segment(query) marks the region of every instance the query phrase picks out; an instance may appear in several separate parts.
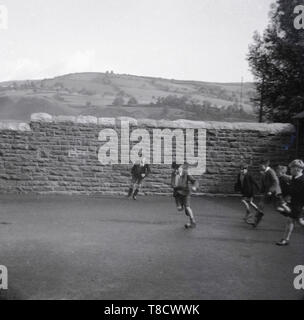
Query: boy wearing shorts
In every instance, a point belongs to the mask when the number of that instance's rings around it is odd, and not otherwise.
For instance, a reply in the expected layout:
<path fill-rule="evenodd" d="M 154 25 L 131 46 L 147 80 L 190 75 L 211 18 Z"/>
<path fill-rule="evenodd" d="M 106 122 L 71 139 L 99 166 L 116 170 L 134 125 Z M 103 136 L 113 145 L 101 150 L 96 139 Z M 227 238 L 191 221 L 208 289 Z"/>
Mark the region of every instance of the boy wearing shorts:
<path fill-rule="evenodd" d="M 283 214 L 287 216 L 287 222 L 283 239 L 276 244 L 279 246 L 286 246 L 289 244 L 290 238 L 295 226 L 296 221 L 303 226 L 303 217 L 304 195 L 304 177 L 303 172 L 304 168 L 304 164 L 302 160 L 293 160 L 289 165 L 290 171 L 292 178 L 289 186 L 290 206 L 290 210 L 285 212 L 285 214 Z"/>
<path fill-rule="evenodd" d="M 185 228 L 187 229 L 196 227 L 196 223 L 193 212 L 191 208 L 190 203 L 191 191 L 196 191 L 196 181 L 192 176 L 188 174 L 188 167 L 186 164 L 184 165 L 173 164 L 172 166 L 173 170 L 171 178 L 171 184 L 173 188 L 173 193 L 178 211 L 185 211 L 185 215 L 189 217 L 189 223 L 185 224 Z"/>
<path fill-rule="evenodd" d="M 142 158 L 139 163 L 134 165 L 132 168 L 131 172 L 132 178 L 127 197 L 130 198 L 133 194 L 133 199 L 137 201 L 137 196 L 141 187 L 143 181 L 150 173 L 150 167 L 146 162 L 145 158 Z"/>
<path fill-rule="evenodd" d="M 249 219 L 251 215 L 250 207 L 251 208 L 253 208 L 258 214 L 259 210 L 257 206 L 254 202 L 254 197 L 257 193 L 259 191 L 259 187 L 257 183 L 250 173 L 248 173 L 248 166 L 246 165 L 241 165 L 240 169 L 240 173 L 238 174 L 237 179 L 235 186 L 235 191 L 240 192 L 241 192 L 242 196 L 242 200 L 241 201 L 243 205 L 244 203 L 246 210 L 246 214 L 244 218 L 245 222 L 250 224 Z"/>

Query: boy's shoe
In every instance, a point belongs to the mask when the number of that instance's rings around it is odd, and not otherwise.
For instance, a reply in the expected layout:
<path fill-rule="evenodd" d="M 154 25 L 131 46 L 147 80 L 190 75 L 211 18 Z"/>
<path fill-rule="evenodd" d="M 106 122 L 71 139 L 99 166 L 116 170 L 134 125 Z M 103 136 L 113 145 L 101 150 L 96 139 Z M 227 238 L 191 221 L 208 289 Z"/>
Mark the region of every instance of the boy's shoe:
<path fill-rule="evenodd" d="M 298 220 L 298 222 L 303 228 L 304 226 L 304 217 L 300 217 Z"/>
<path fill-rule="evenodd" d="M 139 191 L 140 190 L 136 189 L 133 195 L 133 200 L 137 200 L 137 196 Z"/>
<path fill-rule="evenodd" d="M 197 227 L 196 226 L 196 222 L 193 222 L 185 224 L 185 228 L 188 229 Z"/>
<path fill-rule="evenodd" d="M 254 222 L 253 227 L 254 227 L 256 228 L 261 221 L 264 215 L 262 212 L 258 212 L 256 217 L 256 221 Z"/>
<path fill-rule="evenodd" d="M 131 188 L 130 187 L 128 193 L 127 198 L 130 198 L 133 192 L 133 189 Z"/>
<path fill-rule="evenodd" d="M 278 246 L 285 246 L 289 245 L 289 241 L 285 239 L 283 239 L 275 244 Z"/>

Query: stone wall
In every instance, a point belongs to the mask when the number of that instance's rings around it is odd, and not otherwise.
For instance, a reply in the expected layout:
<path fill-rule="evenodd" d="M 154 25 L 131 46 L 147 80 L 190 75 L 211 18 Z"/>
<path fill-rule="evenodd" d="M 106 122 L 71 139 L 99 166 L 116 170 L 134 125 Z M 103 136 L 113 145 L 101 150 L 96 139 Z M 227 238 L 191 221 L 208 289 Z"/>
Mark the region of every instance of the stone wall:
<path fill-rule="evenodd" d="M 245 162 L 251 164 L 251 171 L 257 175 L 258 164 L 261 158 L 268 156 L 271 160 L 273 165 L 280 163 L 285 164 L 294 156 L 293 146 L 289 145 L 295 128 L 288 124 L 225 123 L 217 122 L 198 122 L 182 120 L 174 121 L 137 120 L 124 118 L 112 119 L 108 118 L 52 116 L 45 114 L 33 114 L 29 123 L 22 123 L 0 122 L 0 193 L 69 193 L 114 195 L 125 194 L 129 184 L 131 164 L 111 164 L 103 165 L 98 159 L 99 150 L 106 142 L 98 140 L 101 130 L 112 129 L 117 132 L 117 136 L 121 139 L 121 121 L 130 122 L 130 131 L 141 128 L 152 134 L 154 129 L 178 129 L 184 132 L 188 129 L 195 129 L 197 139 L 199 129 L 206 133 L 206 172 L 197 176 L 200 182 L 200 193 L 234 193 L 233 187 L 240 163 Z M 142 191 L 146 194 L 171 194 L 170 182 L 171 166 L 167 164 L 155 164 L 151 163 L 152 173 L 146 180 Z M 178 148 L 174 146 L 173 153 Z M 195 150 L 199 147 L 195 144 Z M 130 146 L 134 146 L 134 141 Z"/>

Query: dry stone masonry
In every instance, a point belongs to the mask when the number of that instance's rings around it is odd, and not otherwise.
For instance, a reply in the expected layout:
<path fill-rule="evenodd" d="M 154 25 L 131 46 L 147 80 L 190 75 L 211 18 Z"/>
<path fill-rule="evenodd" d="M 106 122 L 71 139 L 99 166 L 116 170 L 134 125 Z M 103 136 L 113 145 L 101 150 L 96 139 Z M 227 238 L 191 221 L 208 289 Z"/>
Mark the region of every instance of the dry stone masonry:
<path fill-rule="evenodd" d="M 90 116 L 69 117 L 65 116 L 53 116 L 46 114 L 33 114 L 29 123 L 7 122 L 0 122 L 0 193 L 52 193 L 118 195 L 125 194 L 130 181 L 130 170 L 133 164 L 112 163 L 104 164 L 99 161 L 99 156 L 108 141 L 100 141 L 100 134 L 109 132 L 116 135 L 119 142 L 125 142 L 117 150 L 117 159 L 122 159 L 122 151 L 126 156 L 140 141 L 142 147 L 151 149 L 151 175 L 146 179 L 142 192 L 146 194 L 171 194 L 170 182 L 171 164 L 153 164 L 153 132 L 160 129 L 172 139 L 172 130 L 177 130 L 186 136 L 186 132 L 193 132 L 194 142 L 193 146 L 196 156 L 199 146 L 199 134 L 203 134 L 205 141 L 204 157 L 205 171 L 197 176 L 200 182 L 200 194 L 229 194 L 234 193 L 233 188 L 240 162 L 250 163 L 253 174 L 258 175 L 258 164 L 261 158 L 268 156 L 274 164 L 286 164 L 294 157 L 294 149 L 290 142 L 295 130 L 293 126 L 288 124 L 227 123 L 223 122 L 197 122 L 184 120 L 172 121 L 159 121 L 147 119 L 137 120 L 130 118 L 98 118 Z M 147 134 L 146 140 L 129 141 L 129 146 L 125 145 L 126 137 L 121 137 L 121 122 L 129 123 L 130 137 L 134 130 L 144 129 Z M 185 138 L 184 146 L 176 145 L 173 138 L 172 151 L 174 156 L 179 148 L 190 147 Z"/>

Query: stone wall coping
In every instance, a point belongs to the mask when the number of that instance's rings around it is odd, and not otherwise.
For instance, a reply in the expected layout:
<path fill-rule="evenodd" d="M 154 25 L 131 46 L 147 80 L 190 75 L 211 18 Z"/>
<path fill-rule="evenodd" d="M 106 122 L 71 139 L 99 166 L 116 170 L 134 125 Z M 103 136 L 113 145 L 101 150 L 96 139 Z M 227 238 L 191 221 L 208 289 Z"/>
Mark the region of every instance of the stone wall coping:
<path fill-rule="evenodd" d="M 264 131 L 272 133 L 284 132 L 291 133 L 295 132 L 295 128 L 292 124 L 276 123 L 267 124 L 267 123 L 231 122 L 205 121 L 193 121 L 181 119 L 173 121 L 165 120 L 141 119 L 136 119 L 128 117 L 108 118 L 99 118 L 91 116 L 54 116 L 44 113 L 32 114 L 31 119 L 32 122 L 53 122 L 55 123 L 68 122 L 86 124 L 96 124 L 104 126 L 111 126 L 118 125 L 122 121 L 128 121 L 131 126 L 143 127 L 158 128 L 185 129 L 189 128 L 198 129 L 220 130 L 218 129 L 227 130 L 235 130 L 258 131 Z"/>
<path fill-rule="evenodd" d="M 24 132 L 31 131 L 30 125 L 27 123 L 15 121 L 0 121 L 0 131 L 4 131 L 6 130 L 13 131 L 17 131 Z"/>
<path fill-rule="evenodd" d="M 273 134 L 285 132 L 286 133 L 291 133 L 295 132 L 295 128 L 292 124 L 276 123 L 258 123 L 236 122 L 200 121 L 192 121 L 183 119 L 172 121 L 164 120 L 142 119 L 136 119 L 127 117 L 109 118 L 99 118 L 92 116 L 86 116 L 82 115 L 78 116 L 66 116 L 62 115 L 58 116 L 53 116 L 46 113 L 35 113 L 31 115 L 31 122 L 46 123 L 64 123 L 85 124 L 98 125 L 108 127 L 118 126 L 123 121 L 129 122 L 130 126 L 154 128 L 183 129 L 207 129 L 211 130 L 254 131 L 267 132 Z M 30 124 L 16 121 L 0 121 L 0 130 L 27 131 L 31 131 Z"/>

